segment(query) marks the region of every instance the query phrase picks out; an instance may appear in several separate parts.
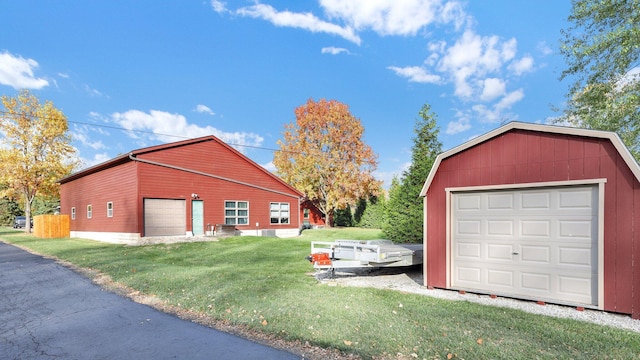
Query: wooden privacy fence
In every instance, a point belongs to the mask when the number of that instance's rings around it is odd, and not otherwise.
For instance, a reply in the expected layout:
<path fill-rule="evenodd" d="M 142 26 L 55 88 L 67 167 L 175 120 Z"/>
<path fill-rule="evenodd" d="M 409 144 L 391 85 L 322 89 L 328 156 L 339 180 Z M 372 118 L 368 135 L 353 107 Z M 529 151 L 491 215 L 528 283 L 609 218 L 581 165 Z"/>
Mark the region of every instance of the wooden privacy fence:
<path fill-rule="evenodd" d="M 69 215 L 38 215 L 34 217 L 34 224 L 33 233 L 35 237 L 42 238 L 66 238 L 70 237 L 70 220 Z"/>

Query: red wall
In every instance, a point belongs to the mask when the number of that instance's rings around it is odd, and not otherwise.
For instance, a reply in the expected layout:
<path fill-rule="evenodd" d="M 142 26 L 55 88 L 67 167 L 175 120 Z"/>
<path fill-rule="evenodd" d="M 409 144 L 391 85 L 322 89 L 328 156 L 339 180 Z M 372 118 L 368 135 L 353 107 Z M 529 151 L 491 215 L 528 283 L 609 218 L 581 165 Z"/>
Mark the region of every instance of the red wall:
<path fill-rule="evenodd" d="M 138 158 L 181 167 L 234 180 L 288 193 L 293 193 L 288 184 L 276 178 L 268 171 L 245 157 L 234 149 L 216 141 L 204 139 L 203 141 L 192 143 L 182 146 L 169 147 L 160 151 L 148 152 L 137 155 Z"/>
<path fill-rule="evenodd" d="M 299 207 L 298 198 L 294 196 L 288 196 L 272 192 L 209 177 L 177 170 L 143 163 L 139 163 L 139 175 L 142 180 L 140 188 L 140 207 L 144 198 L 154 198 L 187 199 L 187 231 L 192 231 L 191 216 L 191 194 L 195 193 L 204 203 L 204 217 L 205 231 L 207 224 L 224 224 L 224 200 L 230 200 L 249 201 L 249 225 L 236 225 L 237 230 L 251 230 L 256 229 L 256 223 L 259 223 L 259 229 L 300 228 L 298 211 Z M 270 202 L 286 202 L 290 204 L 291 219 L 289 224 L 270 224 Z M 142 223 L 142 211 L 139 219 Z"/>
<path fill-rule="evenodd" d="M 301 202 L 300 211 L 300 217 L 301 221 L 308 220 L 310 225 L 317 226 L 322 226 L 326 225 L 325 218 L 321 211 L 309 200 Z M 304 219 L 304 209 L 309 209 L 309 219 Z"/>
<path fill-rule="evenodd" d="M 130 162 L 113 167 L 100 172 L 89 175 L 70 182 L 61 184 L 60 190 L 61 198 L 61 213 L 71 215 L 71 208 L 76 207 L 76 220 L 70 220 L 70 231 L 102 231 L 132 233 L 139 233 L 139 224 L 137 198 L 137 188 L 135 164 Z M 114 202 L 113 217 L 107 217 L 107 202 Z M 92 205 L 93 213 L 91 219 L 87 219 L 87 205 Z"/>
<path fill-rule="evenodd" d="M 608 311 L 631 314 L 635 319 L 640 317 L 640 241 L 635 225 L 640 223 L 640 212 L 635 207 L 640 205 L 640 185 L 610 140 L 515 129 L 442 160 L 427 193 L 427 255 L 425 285 L 446 288 L 446 205 L 445 188 L 454 187 L 528 183 L 606 178 L 604 207 L 604 308 Z"/>

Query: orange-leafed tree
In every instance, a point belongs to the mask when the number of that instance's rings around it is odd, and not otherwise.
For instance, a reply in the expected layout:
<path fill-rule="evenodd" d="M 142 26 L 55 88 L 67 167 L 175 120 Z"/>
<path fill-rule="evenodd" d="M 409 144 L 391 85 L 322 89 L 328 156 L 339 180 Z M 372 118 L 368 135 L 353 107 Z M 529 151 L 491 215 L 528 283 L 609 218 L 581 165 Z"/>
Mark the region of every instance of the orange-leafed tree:
<path fill-rule="evenodd" d="M 363 141 L 364 129 L 359 119 L 351 114 L 347 105 L 334 100 L 321 99 L 317 102 L 310 98 L 306 103 L 295 109 L 296 122 L 285 124 L 284 139 L 277 142 L 281 149 L 275 153 L 273 162 L 279 176 L 306 195 L 326 217 L 326 223 L 331 227 L 334 210 L 345 208 L 356 203 L 360 198 L 367 198 L 371 195 L 377 195 L 382 183 L 374 178 L 373 173 L 377 167 L 377 157 L 369 146 Z"/>
<path fill-rule="evenodd" d="M 0 149 L 0 181 L 3 185 L 0 195 L 5 196 L 21 196 L 24 200 L 24 206 L 26 221 L 25 231 L 30 233 L 31 206 L 37 195 L 54 196 L 59 197 L 59 187 L 57 180 L 71 173 L 77 162 L 75 156 L 75 150 L 70 144 L 71 138 L 68 132 L 68 125 L 66 116 L 49 101 L 41 104 L 35 95 L 31 94 L 28 90 L 23 90 L 16 97 L 2 96 L 1 100 L 4 108 L 0 115 L 0 141 L 2 145 Z"/>

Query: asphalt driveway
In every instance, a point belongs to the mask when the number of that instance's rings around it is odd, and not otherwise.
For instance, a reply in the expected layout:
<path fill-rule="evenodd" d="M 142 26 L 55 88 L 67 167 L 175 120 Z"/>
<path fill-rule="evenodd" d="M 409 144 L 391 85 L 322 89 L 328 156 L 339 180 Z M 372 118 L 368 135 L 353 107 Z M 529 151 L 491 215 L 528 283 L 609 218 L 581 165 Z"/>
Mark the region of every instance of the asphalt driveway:
<path fill-rule="evenodd" d="M 190 322 L 178 318 L 103 290 L 88 279 L 55 262 L 0 242 L 0 358 L 5 359 L 259 359 L 298 359 L 298 356 Z"/>

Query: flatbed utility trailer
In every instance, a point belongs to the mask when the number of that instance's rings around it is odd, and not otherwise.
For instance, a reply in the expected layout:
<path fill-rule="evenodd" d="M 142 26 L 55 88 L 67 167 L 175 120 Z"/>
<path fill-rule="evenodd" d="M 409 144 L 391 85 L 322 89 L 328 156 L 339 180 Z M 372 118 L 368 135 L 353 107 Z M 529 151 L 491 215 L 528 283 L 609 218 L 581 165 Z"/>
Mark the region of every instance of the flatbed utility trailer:
<path fill-rule="evenodd" d="M 317 269 L 326 269 L 333 270 L 337 268 L 365 268 L 390 267 L 411 266 L 423 263 L 423 248 L 422 244 L 395 244 L 390 240 L 378 239 L 380 240 L 336 240 L 333 242 L 312 242 L 311 247 L 311 253 L 307 258 L 313 265 Z"/>

